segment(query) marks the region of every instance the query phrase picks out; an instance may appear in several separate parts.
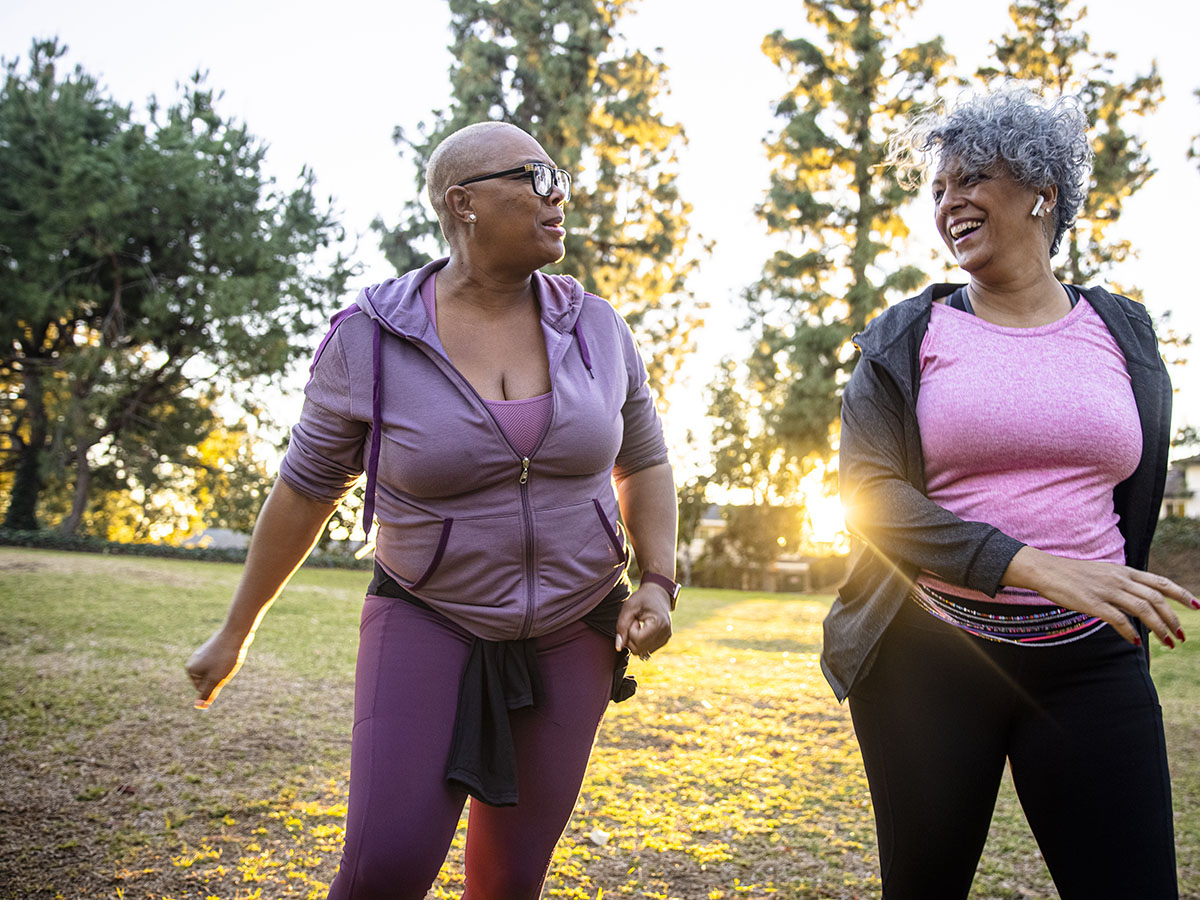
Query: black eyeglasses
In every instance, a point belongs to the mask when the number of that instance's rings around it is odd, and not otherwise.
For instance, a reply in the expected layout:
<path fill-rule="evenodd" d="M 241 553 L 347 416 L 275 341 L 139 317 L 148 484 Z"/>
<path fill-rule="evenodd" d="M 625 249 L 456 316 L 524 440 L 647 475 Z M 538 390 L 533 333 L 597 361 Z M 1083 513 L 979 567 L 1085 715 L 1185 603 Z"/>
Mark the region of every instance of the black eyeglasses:
<path fill-rule="evenodd" d="M 535 194 L 548 198 L 556 188 L 563 193 L 563 202 L 569 201 L 571 194 L 571 177 L 567 171 L 542 163 L 528 163 L 518 167 L 474 177 L 459 182 L 454 186 L 465 186 L 472 183 L 513 175 L 529 175 Z"/>

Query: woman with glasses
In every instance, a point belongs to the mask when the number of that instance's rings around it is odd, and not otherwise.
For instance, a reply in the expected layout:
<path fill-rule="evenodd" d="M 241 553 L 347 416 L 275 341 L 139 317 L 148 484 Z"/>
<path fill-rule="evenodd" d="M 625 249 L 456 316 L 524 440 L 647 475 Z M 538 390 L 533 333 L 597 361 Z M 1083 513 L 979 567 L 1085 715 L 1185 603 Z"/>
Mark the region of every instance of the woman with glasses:
<path fill-rule="evenodd" d="M 884 898 L 967 898 L 1006 763 L 1049 872 L 1063 898 L 1164 900 L 1177 897 L 1170 791 L 1161 711 L 1147 667 L 1150 634 L 1169 648 L 1185 639 L 1176 608 L 1200 608 L 1188 590 L 1145 569 L 1163 493 L 1169 439 L 1171 387 L 1145 307 L 1099 287 L 1060 284 L 1050 262 L 1083 204 L 1092 159 L 1084 114 L 1069 97 L 1048 103 L 1026 89 L 1007 86 L 919 116 L 893 142 L 893 159 L 907 176 L 928 175 L 936 229 L 969 283 L 936 285 L 886 310 L 854 339 L 862 353 L 843 397 L 840 461 L 841 492 L 857 547 L 850 573 L 826 621 L 822 665 L 840 700 L 848 697 L 875 810 Z"/>
<path fill-rule="evenodd" d="M 441 142 L 427 165 L 428 192 L 450 250 L 448 257 L 365 290 L 333 322 L 312 366 L 305 402 L 273 490 L 258 517 L 244 575 L 223 626 L 187 663 L 203 708 L 235 674 L 264 612 L 309 551 L 338 503 L 364 471 L 367 478 L 365 524 L 378 520 L 375 570 L 361 617 L 345 851 L 330 898 L 422 898 L 440 872 L 468 794 L 466 900 L 537 898 L 578 793 L 605 705 L 633 693 L 625 671 L 630 652 L 645 658 L 668 641 L 675 598 L 676 498 L 666 448 L 644 367 L 628 327 L 608 303 L 584 291 L 574 279 L 538 271 L 564 257 L 564 208 L 572 182 L 531 136 L 511 125 L 492 122 L 465 127 Z M 629 584 L 627 534 L 643 574 L 636 590 Z"/>

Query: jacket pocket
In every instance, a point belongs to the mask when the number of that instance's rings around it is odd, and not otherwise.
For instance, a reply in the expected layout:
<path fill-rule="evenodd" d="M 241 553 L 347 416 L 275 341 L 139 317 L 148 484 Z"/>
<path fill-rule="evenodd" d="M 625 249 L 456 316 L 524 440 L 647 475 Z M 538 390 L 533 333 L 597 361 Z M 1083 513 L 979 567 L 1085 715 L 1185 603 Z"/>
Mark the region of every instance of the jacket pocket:
<path fill-rule="evenodd" d="M 402 528 L 397 531 L 395 545 L 396 562 L 388 561 L 403 586 L 425 598 L 446 603 L 476 606 L 506 606 L 524 598 L 521 582 L 525 564 L 520 516 L 507 515 L 478 517 L 459 516 Z"/>
<path fill-rule="evenodd" d="M 622 527 L 613 523 L 598 500 L 589 500 L 579 504 L 535 511 L 539 588 L 545 600 L 571 596 L 588 589 L 611 576 L 625 565 L 628 555 Z"/>
<path fill-rule="evenodd" d="M 454 521 L 454 518 L 448 518 L 443 521 L 441 533 L 432 559 L 422 574 L 409 587 L 414 590 L 422 587 L 436 571 L 444 555 Z"/>
<path fill-rule="evenodd" d="M 628 551 L 621 538 L 617 533 L 613 526 L 609 523 L 608 519 L 599 500 L 593 499 L 594 508 L 601 524 L 614 549 L 623 562 L 628 561 Z"/>

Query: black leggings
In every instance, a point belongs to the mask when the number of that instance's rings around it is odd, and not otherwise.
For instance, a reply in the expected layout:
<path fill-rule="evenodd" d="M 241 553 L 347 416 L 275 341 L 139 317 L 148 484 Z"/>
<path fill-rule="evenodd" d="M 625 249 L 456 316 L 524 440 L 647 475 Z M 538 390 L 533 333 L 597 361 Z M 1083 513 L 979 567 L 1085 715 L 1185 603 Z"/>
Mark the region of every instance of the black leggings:
<path fill-rule="evenodd" d="M 1143 652 L 1127 643 L 1110 627 L 1073 643 L 1052 647 L 1015 646 L 976 638 L 940 620 L 909 601 L 886 632 L 873 668 L 850 693 L 850 708 L 863 755 L 875 813 L 885 900 L 956 900 L 967 897 L 987 835 L 1006 758 L 1023 808 L 1061 898 L 1068 900 L 1174 900 L 1178 897 L 1169 778 L 1160 709 Z"/>

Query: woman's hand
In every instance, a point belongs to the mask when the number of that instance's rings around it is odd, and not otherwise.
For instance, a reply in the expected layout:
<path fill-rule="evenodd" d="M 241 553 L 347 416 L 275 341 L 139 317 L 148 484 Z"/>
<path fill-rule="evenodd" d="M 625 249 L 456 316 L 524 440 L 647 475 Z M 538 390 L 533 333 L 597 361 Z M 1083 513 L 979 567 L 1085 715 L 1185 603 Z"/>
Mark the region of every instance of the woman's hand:
<path fill-rule="evenodd" d="M 623 604 L 616 628 L 616 648 L 618 652 L 626 648 L 643 660 L 648 659 L 651 654 L 666 644 L 671 636 L 670 599 L 665 589 L 656 584 L 648 584 L 638 588 Z"/>
<path fill-rule="evenodd" d="M 186 669 L 198 693 L 195 708 L 206 710 L 240 667 L 260 621 L 294 572 L 307 557 L 338 504 L 311 499 L 297 492 L 280 478 L 275 483 L 257 518 L 247 555 L 247 561 L 223 626 L 188 659 Z"/>
<path fill-rule="evenodd" d="M 1140 638 L 1129 617 L 1136 617 L 1167 646 L 1173 648 L 1176 642 L 1186 639 L 1172 601 L 1193 609 L 1200 609 L 1200 602 L 1187 590 L 1163 576 L 1112 563 L 1069 559 L 1049 554 L 1025 545 L 1013 558 L 1001 581 L 1006 585 L 1034 590 L 1043 597 L 1063 607 L 1102 619 L 1133 644 L 1140 645 Z"/>
<path fill-rule="evenodd" d="M 208 709 L 224 686 L 230 681 L 241 667 L 251 640 L 227 634 L 223 628 L 214 634 L 192 654 L 186 664 L 186 669 L 198 694 L 194 706 L 198 709 Z"/>

